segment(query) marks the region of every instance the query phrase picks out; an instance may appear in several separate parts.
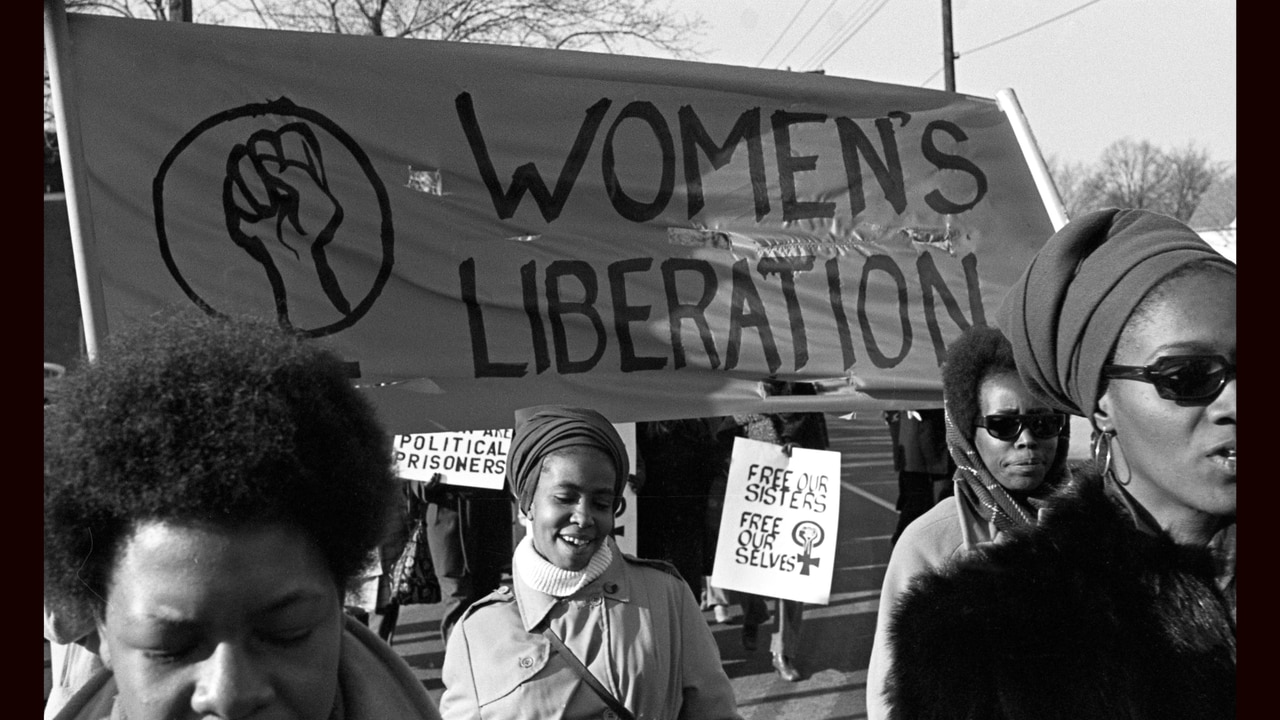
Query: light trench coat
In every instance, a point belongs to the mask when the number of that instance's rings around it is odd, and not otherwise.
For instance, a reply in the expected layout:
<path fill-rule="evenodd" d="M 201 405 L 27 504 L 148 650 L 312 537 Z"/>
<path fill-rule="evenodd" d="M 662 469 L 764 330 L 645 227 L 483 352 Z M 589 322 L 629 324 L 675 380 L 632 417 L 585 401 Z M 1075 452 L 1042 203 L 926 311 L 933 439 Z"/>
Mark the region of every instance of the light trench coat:
<path fill-rule="evenodd" d="M 441 676 L 446 687 L 439 706 L 444 720 L 476 719 L 575 720 L 617 717 L 554 649 L 542 632 L 547 622 L 589 671 L 640 720 L 740 720 L 731 686 L 721 664 L 718 648 L 687 584 L 664 563 L 625 556 L 614 547 L 612 562 L 602 575 L 568 598 L 559 599 L 531 588 L 516 575 L 512 588 L 503 587 L 473 604 L 451 632 Z"/>

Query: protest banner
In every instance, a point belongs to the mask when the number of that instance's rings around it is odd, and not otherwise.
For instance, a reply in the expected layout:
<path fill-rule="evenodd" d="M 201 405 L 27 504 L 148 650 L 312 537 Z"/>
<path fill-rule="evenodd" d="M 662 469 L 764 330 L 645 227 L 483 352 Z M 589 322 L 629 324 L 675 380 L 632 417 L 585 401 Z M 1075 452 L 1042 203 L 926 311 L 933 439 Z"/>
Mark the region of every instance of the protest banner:
<path fill-rule="evenodd" d="M 395 433 L 504 428 L 517 408 L 553 402 L 593 406 L 615 422 L 793 409 L 846 410 L 940 404 L 939 365 L 947 344 L 969 325 L 985 323 L 1052 228 L 1007 117 L 992 99 L 829 76 L 592 53 L 143 21 L 70 14 L 57 66 L 81 121 L 59 132 L 77 135 L 69 161 L 78 170 L 74 214 L 83 227 L 84 303 L 100 297 L 103 332 L 162 309 L 193 307 L 215 314 L 263 316 L 337 351 Z M 758 385 L 765 377 L 822 382 L 822 394 L 778 402 Z"/>
<path fill-rule="evenodd" d="M 715 587 L 818 604 L 829 603 L 837 545 L 840 491 L 840 452 L 794 447 L 789 458 L 778 445 L 737 437 L 734 444 L 711 581 Z"/>

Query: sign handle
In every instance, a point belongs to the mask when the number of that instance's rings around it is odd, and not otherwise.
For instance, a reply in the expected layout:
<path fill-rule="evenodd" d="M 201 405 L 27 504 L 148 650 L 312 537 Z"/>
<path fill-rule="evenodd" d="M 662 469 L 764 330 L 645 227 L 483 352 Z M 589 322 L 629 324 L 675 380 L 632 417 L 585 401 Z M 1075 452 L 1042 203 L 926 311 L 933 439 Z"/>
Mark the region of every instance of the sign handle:
<path fill-rule="evenodd" d="M 107 331 L 103 293 L 97 270 L 97 266 L 86 179 L 77 162 L 82 156 L 79 116 L 75 103 L 72 73 L 63 71 L 67 64 L 68 30 L 64 0 L 44 0 L 44 35 L 46 59 L 49 70 L 52 101 L 66 201 L 84 332 L 86 355 L 91 362 L 97 359 L 100 340 Z"/>
<path fill-rule="evenodd" d="M 1055 232 L 1067 223 L 1068 218 L 1063 203 L 1014 91 L 1010 88 L 1005 88 L 998 91 L 996 96 L 999 106 L 1009 117 L 1017 140 L 1033 176 L 1036 185 L 1050 218 Z"/>

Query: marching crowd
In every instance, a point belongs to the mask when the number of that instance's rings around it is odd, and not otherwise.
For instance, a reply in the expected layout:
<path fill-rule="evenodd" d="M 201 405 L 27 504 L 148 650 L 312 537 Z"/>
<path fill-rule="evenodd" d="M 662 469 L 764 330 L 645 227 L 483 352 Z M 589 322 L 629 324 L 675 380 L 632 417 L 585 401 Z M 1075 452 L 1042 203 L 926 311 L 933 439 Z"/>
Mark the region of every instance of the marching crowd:
<path fill-rule="evenodd" d="M 640 474 L 609 419 L 589 408 L 546 405 L 517 411 L 506 467 L 507 496 L 463 493 L 395 477 L 389 437 L 335 355 L 259 321 L 176 315 L 118 332 L 93 362 L 70 372 L 45 412 L 45 636 L 54 644 L 56 677 L 45 715 L 63 720 L 167 720 L 192 717 L 381 720 L 452 718 L 630 718 L 724 720 L 742 717 L 703 610 L 743 609 L 742 643 L 753 650 L 758 627 L 770 618 L 769 598 L 723 592 L 708 582 L 732 436 L 742 436 L 790 447 L 827 447 L 821 414 L 749 415 L 639 424 Z M 1234 718 L 1236 703 L 1235 268 L 1182 223 L 1148 211 L 1111 209 L 1081 216 L 1053 234 L 1003 301 L 995 325 L 970 327 L 947 349 L 941 428 L 949 459 L 899 471 L 929 499 L 899 498 L 904 514 L 884 578 L 867 681 L 866 704 L 841 715 L 899 719 L 1036 718 Z M 366 622 L 345 609 L 366 578 L 371 556 L 385 568 L 413 556 L 430 599 L 445 602 L 443 692 L 438 707 L 390 643 L 403 595 L 383 583 Z M 803 604 L 778 598 L 771 656 L 781 678 L 798 679 Z M 642 529 L 639 558 L 621 552 L 611 533 L 630 480 L 646 517 L 667 520 Z M 1088 419 L 1092 460 L 1066 461 L 1070 415 Z M 500 519 L 513 508 L 523 533 L 477 533 Z M 919 416 L 892 419 L 897 432 L 925 432 Z M 776 382 L 775 394 L 806 392 L 802 383 Z M 932 486 L 944 477 L 950 489 L 935 503 Z M 430 552 L 407 550 L 420 539 Z"/>

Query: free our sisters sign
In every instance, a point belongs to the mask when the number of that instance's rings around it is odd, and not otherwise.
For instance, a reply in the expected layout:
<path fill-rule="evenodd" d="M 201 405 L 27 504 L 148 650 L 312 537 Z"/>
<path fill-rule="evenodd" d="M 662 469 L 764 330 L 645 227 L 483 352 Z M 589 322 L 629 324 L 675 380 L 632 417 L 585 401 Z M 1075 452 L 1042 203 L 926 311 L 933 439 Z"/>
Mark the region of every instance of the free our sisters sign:
<path fill-rule="evenodd" d="M 739 437 L 735 438 L 710 584 L 727 589 L 820 604 L 829 602 L 836 553 L 840 492 L 840 452 L 795 447 L 788 457 L 778 445 Z"/>
<path fill-rule="evenodd" d="M 162 309 L 196 308 L 213 314 L 262 316 L 338 352 L 395 433 L 509 428 L 516 409 L 548 402 L 593 406 L 615 422 L 761 411 L 867 409 L 941 403 L 939 364 L 947 344 L 971 324 L 984 323 L 1052 229 L 1009 121 L 991 99 L 835 77 L 593 53 L 221 27 L 70 14 L 61 71 L 80 143 L 67 145 L 77 172 L 90 285 L 106 332 Z M 766 398 L 759 381 L 765 377 L 822 382 L 816 397 Z"/>

